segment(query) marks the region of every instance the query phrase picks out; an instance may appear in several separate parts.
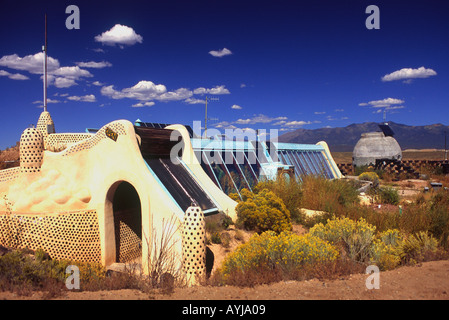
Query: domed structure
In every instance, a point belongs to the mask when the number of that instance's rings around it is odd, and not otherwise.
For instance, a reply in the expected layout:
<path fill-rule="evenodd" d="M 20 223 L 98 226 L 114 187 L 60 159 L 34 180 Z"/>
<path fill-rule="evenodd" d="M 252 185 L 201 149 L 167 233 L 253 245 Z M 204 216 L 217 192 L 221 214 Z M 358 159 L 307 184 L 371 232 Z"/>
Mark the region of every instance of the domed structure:
<path fill-rule="evenodd" d="M 41 133 L 35 128 L 27 128 L 21 136 L 20 141 L 20 169 L 22 173 L 30 173 L 39 172 L 42 164 L 43 152 L 43 137 Z"/>
<path fill-rule="evenodd" d="M 353 151 L 353 166 L 375 165 L 377 160 L 383 159 L 394 160 L 402 160 L 402 151 L 397 141 L 390 135 L 385 135 L 384 132 L 371 132 L 367 133 L 363 133 L 360 139 L 357 143 Z"/>

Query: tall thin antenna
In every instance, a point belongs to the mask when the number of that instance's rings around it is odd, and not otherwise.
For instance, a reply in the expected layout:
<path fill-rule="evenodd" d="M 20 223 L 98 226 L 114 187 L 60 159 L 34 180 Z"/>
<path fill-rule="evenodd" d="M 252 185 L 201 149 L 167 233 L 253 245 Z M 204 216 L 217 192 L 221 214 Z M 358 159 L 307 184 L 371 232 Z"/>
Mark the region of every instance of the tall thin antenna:
<path fill-rule="evenodd" d="M 45 13 L 45 43 L 43 47 L 44 55 L 44 112 L 48 111 L 47 110 L 47 16 Z"/>
<path fill-rule="evenodd" d="M 206 96 L 205 103 L 205 138 L 207 138 L 207 123 L 208 119 L 207 114 L 207 107 L 208 101 L 219 101 L 219 99 L 217 98 L 210 98 Z"/>

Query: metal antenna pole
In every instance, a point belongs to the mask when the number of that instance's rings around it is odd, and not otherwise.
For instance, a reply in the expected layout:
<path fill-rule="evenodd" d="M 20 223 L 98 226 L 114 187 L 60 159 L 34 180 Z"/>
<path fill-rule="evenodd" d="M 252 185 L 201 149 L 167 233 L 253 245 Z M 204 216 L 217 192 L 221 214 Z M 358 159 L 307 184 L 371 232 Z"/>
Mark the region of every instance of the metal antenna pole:
<path fill-rule="evenodd" d="M 47 110 L 47 16 L 45 13 L 45 42 L 43 50 L 44 52 L 44 112 L 48 111 Z"/>
<path fill-rule="evenodd" d="M 215 97 L 210 98 L 206 96 L 205 103 L 205 138 L 207 138 L 207 123 L 208 119 L 207 114 L 207 107 L 208 101 L 219 101 L 219 99 L 217 98 L 213 98 Z"/>
<path fill-rule="evenodd" d="M 205 104 L 205 138 L 207 138 L 207 106 L 208 98 L 206 95 Z"/>

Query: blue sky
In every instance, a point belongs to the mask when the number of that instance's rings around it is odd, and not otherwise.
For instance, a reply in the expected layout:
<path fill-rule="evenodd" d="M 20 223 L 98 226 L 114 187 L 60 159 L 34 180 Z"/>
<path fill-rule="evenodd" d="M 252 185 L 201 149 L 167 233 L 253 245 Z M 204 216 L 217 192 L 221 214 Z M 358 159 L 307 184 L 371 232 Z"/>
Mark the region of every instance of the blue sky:
<path fill-rule="evenodd" d="M 0 106 L 1 110 L 0 149 L 14 145 L 23 130 L 31 124 L 35 124 L 42 109 L 42 46 L 44 42 L 44 13 L 48 14 L 48 45 L 49 65 L 48 108 L 54 120 L 57 132 L 82 132 L 86 128 L 98 128 L 113 120 L 122 119 L 152 122 L 192 124 L 193 121 L 205 121 L 205 96 L 219 99 L 208 104 L 209 127 L 228 128 L 279 129 L 279 134 L 300 128 L 341 127 L 354 123 L 381 121 L 383 111 L 387 110 L 387 120 L 413 125 L 440 123 L 448 125 L 449 77 L 449 25 L 447 1 L 367 1 L 363 0 L 331 1 L 236 1 L 232 0 L 184 1 L 24 1 L 2 0 L 0 7 Z M 70 5 L 77 5 L 80 12 L 80 29 L 66 29 L 66 7 Z M 367 29 L 365 23 L 370 14 L 364 13 L 368 5 L 377 5 L 380 13 L 380 29 Z"/>

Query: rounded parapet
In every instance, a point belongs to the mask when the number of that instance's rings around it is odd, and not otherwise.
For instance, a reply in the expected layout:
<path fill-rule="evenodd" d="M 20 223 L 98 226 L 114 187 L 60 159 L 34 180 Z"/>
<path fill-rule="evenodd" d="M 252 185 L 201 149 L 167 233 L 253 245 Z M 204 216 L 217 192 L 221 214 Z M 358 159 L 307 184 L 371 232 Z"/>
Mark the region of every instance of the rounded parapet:
<path fill-rule="evenodd" d="M 37 130 L 41 133 L 43 137 L 47 137 L 47 135 L 54 133 L 55 133 L 55 130 L 54 123 L 49 112 L 47 111 L 43 111 L 45 112 L 42 112 L 38 120 L 37 125 Z"/>
<path fill-rule="evenodd" d="M 41 167 L 42 163 L 43 153 L 43 137 L 41 133 L 35 128 L 27 128 L 21 136 L 20 143 L 20 163 L 21 173 L 29 173 L 40 172 Z"/>

